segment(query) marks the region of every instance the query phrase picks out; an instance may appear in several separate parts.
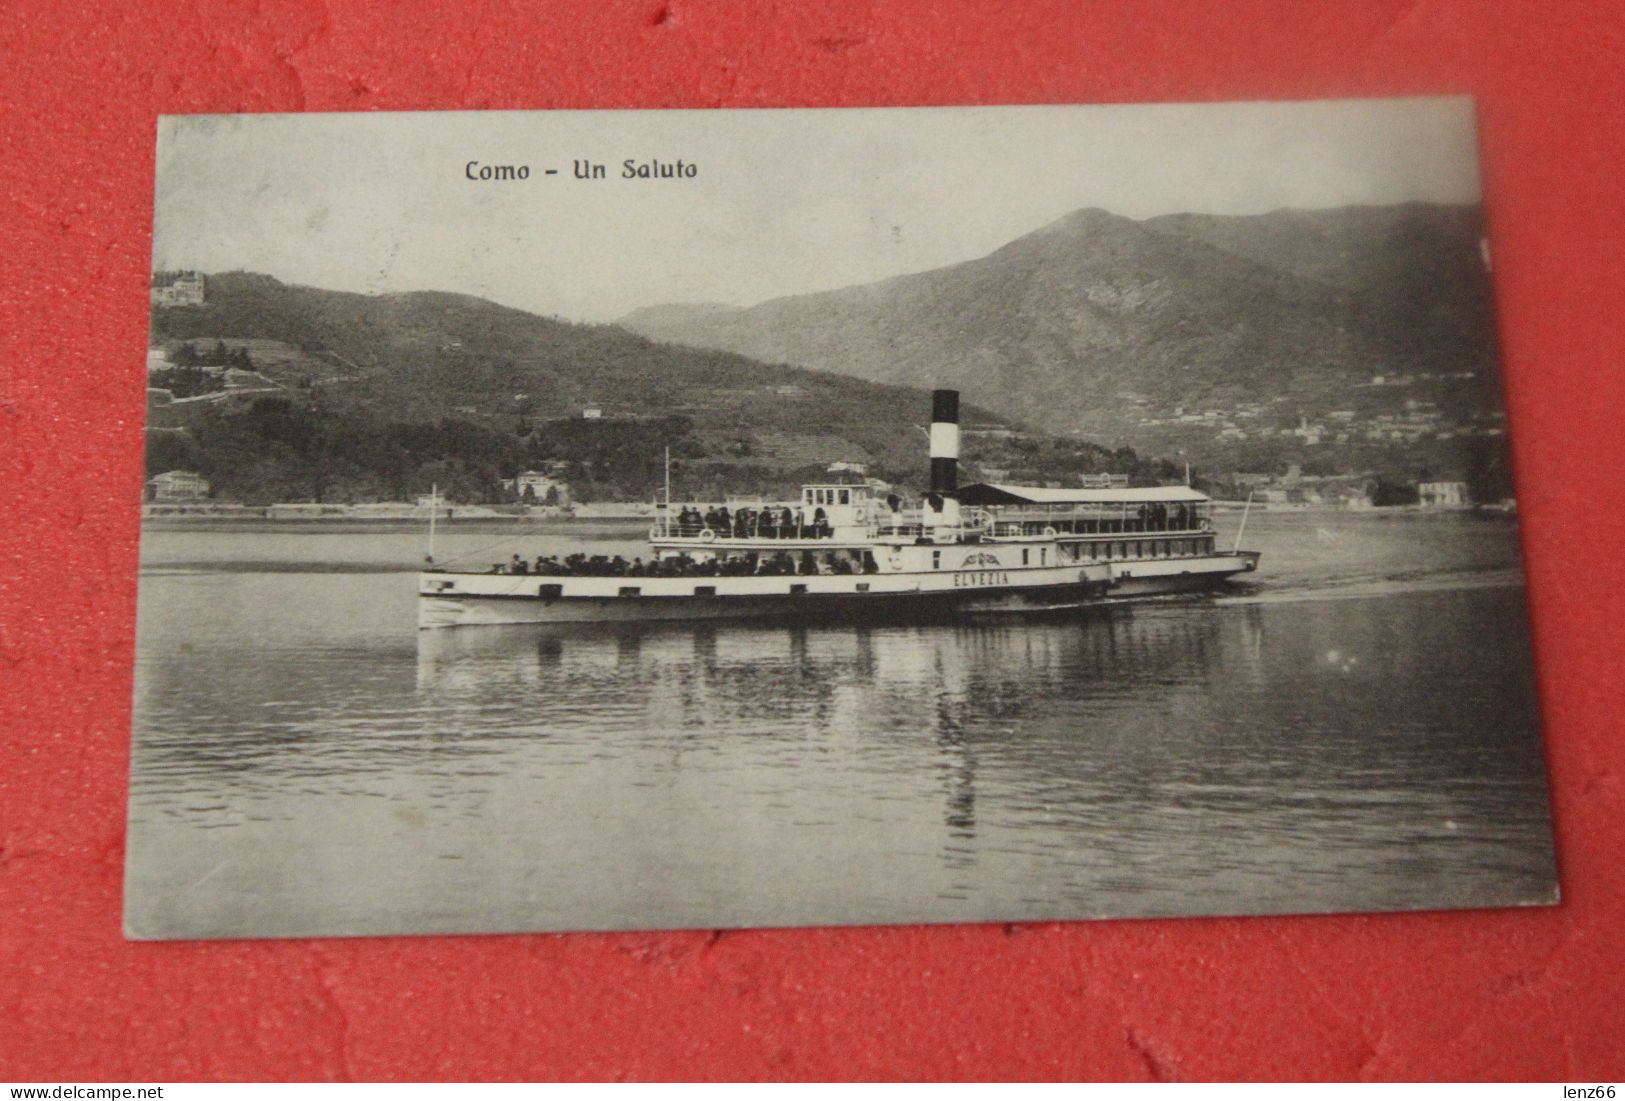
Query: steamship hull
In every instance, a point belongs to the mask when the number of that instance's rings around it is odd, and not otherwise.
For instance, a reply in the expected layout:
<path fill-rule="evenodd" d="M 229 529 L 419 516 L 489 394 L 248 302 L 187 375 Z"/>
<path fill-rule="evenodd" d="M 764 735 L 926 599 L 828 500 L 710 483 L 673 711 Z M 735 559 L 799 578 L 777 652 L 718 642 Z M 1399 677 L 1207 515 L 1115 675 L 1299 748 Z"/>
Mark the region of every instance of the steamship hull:
<path fill-rule="evenodd" d="M 746 620 L 794 620 L 800 622 L 934 622 L 969 614 L 1020 611 L 1028 612 L 1076 607 L 1096 597 L 1084 586 L 1056 586 L 999 595 L 983 594 L 973 597 L 944 597 L 934 594 L 838 594 L 720 597 L 570 597 L 547 600 L 534 598 L 470 597 L 426 600 L 420 607 L 419 628 L 427 629 L 448 627 L 564 623 L 641 623 Z"/>
<path fill-rule="evenodd" d="M 913 578 L 852 577 L 672 579 L 648 579 L 637 585 L 605 586 L 599 578 L 564 579 L 499 575 L 424 574 L 421 580 L 418 625 L 421 629 L 528 624 L 669 622 L 779 619 L 806 622 L 940 622 L 969 617 L 1066 611 L 1128 599 L 1204 591 L 1256 566 L 1256 555 L 1243 552 L 1195 562 L 1179 562 L 1176 569 L 1118 571 L 1104 564 L 1080 569 L 1026 571 L 1049 576 L 1008 576 L 1011 571 L 966 571 Z"/>

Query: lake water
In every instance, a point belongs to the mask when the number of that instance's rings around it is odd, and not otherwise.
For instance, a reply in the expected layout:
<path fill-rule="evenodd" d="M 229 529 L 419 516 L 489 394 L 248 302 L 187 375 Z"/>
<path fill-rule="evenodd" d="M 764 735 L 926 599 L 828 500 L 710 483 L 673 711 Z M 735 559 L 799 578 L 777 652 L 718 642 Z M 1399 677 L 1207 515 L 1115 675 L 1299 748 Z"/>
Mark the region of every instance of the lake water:
<path fill-rule="evenodd" d="M 1267 513 L 1248 520 L 1246 544 L 1265 552 L 1259 576 L 1221 596 L 1104 607 L 1066 618 L 902 627 L 736 626 L 415 631 L 415 568 L 425 549 L 422 532 L 150 531 L 144 534 L 126 907 L 133 936 L 186 937 L 697 927 L 1332 911 L 1537 904 L 1556 898 L 1554 859 L 1514 525 L 1459 516 Z M 514 553 L 639 552 L 642 528 L 560 526 L 521 538 L 511 528 L 441 532 L 437 557 L 492 563 Z"/>

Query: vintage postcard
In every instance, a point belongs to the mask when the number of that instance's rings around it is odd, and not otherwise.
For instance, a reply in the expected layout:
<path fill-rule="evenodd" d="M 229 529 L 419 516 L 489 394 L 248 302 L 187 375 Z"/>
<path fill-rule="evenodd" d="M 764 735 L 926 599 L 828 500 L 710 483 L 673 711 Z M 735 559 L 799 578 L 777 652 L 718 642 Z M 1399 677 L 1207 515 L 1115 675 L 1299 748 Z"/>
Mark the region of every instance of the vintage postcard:
<path fill-rule="evenodd" d="M 1335 102 L 937 109 L 438 113 L 165 117 L 159 125 L 126 924 L 137 939 L 1004 921 L 1551 904 L 1557 888 L 1470 100 L 1426 98 Z"/>

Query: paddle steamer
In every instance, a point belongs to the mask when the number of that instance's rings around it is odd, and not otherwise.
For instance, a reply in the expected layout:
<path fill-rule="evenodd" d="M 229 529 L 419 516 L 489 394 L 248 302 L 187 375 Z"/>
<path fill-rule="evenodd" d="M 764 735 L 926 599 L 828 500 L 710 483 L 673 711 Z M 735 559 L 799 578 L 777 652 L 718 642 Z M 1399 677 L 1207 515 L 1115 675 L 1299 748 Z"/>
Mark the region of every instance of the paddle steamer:
<path fill-rule="evenodd" d="M 663 502 L 649 536 L 652 557 L 646 563 L 537 561 L 480 573 L 432 567 L 419 574 L 419 628 L 534 623 L 684 620 L 778 617 L 812 620 L 949 618 L 968 614 L 1065 609 L 1097 602 L 1209 588 L 1257 568 L 1259 553 L 1247 550 L 1218 548 L 1210 498 L 1187 485 L 1064 489 L 995 484 L 958 485 L 958 393 L 940 389 L 933 394 L 930 491 L 917 507 L 905 508 L 897 496 L 880 497 L 870 486 L 834 483 L 803 486 L 799 500 L 719 508 Z"/>

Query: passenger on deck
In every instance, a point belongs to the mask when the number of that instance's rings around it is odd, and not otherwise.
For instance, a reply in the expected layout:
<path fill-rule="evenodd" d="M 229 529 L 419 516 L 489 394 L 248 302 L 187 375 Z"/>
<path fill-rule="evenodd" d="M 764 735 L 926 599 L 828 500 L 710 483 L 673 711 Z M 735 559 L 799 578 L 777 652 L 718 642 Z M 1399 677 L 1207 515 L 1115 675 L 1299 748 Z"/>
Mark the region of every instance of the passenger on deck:
<path fill-rule="evenodd" d="M 524 559 L 523 560 L 516 552 L 511 558 L 509 568 L 510 573 L 522 575 L 528 573 L 528 567 Z"/>
<path fill-rule="evenodd" d="M 812 525 L 814 538 L 821 538 L 826 537 L 828 530 L 827 512 L 820 506 L 814 512 Z"/>
<path fill-rule="evenodd" d="M 776 531 L 776 512 L 770 508 L 761 510 L 757 522 L 757 535 L 762 538 L 774 538 Z"/>
<path fill-rule="evenodd" d="M 779 520 L 779 526 L 782 538 L 792 538 L 797 520 L 790 508 L 786 506 L 782 510 Z"/>
<path fill-rule="evenodd" d="M 724 506 L 719 509 L 717 527 L 720 534 L 726 536 L 732 531 L 732 518 L 727 507 Z"/>
<path fill-rule="evenodd" d="M 801 555 L 797 572 L 802 576 L 815 575 L 819 572 L 817 564 L 810 550 L 804 550 Z"/>

